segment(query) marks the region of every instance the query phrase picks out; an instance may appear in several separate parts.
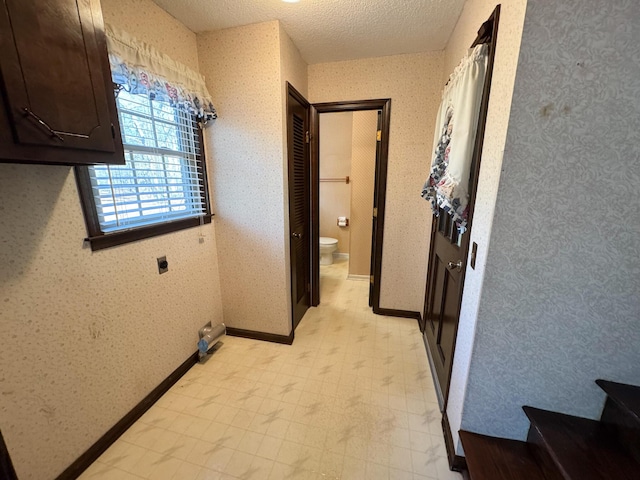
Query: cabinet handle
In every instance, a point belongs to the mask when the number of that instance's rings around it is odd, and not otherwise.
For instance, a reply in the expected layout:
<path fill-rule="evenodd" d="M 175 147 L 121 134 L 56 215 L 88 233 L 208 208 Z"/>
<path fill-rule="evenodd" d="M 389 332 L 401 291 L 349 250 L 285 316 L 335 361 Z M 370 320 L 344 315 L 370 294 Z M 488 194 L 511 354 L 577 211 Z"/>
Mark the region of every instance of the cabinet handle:
<path fill-rule="evenodd" d="M 29 116 L 33 118 L 43 127 L 50 133 L 52 137 L 54 137 L 63 142 L 64 142 L 64 138 L 55 131 L 44 121 L 38 116 L 25 106 L 23 110 L 26 116 Z"/>

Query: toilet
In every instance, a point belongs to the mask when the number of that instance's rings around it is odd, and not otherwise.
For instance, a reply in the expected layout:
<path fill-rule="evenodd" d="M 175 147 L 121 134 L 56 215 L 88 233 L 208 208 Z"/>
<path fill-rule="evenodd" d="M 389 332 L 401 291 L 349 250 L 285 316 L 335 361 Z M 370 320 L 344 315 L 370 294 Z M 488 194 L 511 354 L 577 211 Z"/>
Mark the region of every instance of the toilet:
<path fill-rule="evenodd" d="M 329 265 L 333 263 L 333 252 L 337 250 L 338 240 L 333 238 L 327 237 L 320 237 L 320 265 Z"/>

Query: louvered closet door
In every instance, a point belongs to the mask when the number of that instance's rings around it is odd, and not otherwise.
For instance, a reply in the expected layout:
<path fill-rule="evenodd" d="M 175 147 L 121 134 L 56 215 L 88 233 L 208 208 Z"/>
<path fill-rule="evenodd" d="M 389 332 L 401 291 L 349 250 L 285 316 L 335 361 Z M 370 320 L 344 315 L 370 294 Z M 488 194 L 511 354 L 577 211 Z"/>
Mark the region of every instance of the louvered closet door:
<path fill-rule="evenodd" d="M 291 288 L 293 312 L 293 329 L 297 326 L 310 305 L 310 194 L 309 190 L 310 182 L 310 169 L 308 135 L 309 121 L 309 107 L 307 102 L 296 92 L 290 89 L 288 97 L 287 118 L 287 134 L 289 186 L 290 244 L 291 270 Z"/>

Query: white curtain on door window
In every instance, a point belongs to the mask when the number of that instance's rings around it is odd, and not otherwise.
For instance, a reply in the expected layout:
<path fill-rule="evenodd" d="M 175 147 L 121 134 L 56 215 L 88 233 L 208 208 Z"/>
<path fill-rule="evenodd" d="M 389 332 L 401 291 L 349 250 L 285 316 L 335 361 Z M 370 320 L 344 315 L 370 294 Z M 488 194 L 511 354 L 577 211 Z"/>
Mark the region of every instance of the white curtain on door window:
<path fill-rule="evenodd" d="M 465 57 L 454 71 L 445 87 L 436 121 L 436 130 L 434 140 L 434 152 L 432 160 L 430 174 L 422 190 L 422 197 L 431 203 L 434 215 L 438 216 L 441 209 L 452 217 L 461 233 L 465 231 L 467 226 L 469 194 L 468 190 L 471 164 L 477 129 L 478 118 L 487 67 L 488 47 L 485 43 L 477 46 Z"/>

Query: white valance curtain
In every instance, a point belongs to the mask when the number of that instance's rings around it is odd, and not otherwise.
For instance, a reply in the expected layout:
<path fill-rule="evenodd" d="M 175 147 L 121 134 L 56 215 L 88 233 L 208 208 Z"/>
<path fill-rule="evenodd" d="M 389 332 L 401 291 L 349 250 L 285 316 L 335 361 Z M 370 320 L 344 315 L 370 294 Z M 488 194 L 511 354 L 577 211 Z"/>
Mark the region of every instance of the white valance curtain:
<path fill-rule="evenodd" d="M 113 82 L 124 87 L 129 93 L 146 95 L 155 100 L 163 101 L 197 116 L 199 120 L 204 123 L 217 117 L 216 111 L 212 103 L 202 75 L 177 62 L 149 45 L 136 39 L 129 34 L 110 25 L 106 25 L 105 28 L 109 58 Z"/>
<path fill-rule="evenodd" d="M 488 45 L 482 44 L 473 48 L 453 72 L 443 92 L 442 100 L 436 121 L 436 128 L 434 140 L 434 151 L 431 166 L 430 174 L 422 190 L 422 197 L 431 203 L 434 215 L 438 216 L 441 210 L 452 217 L 461 233 L 465 231 L 467 226 L 469 194 L 468 190 L 471 164 L 477 129 L 478 119 L 488 60 Z"/>

